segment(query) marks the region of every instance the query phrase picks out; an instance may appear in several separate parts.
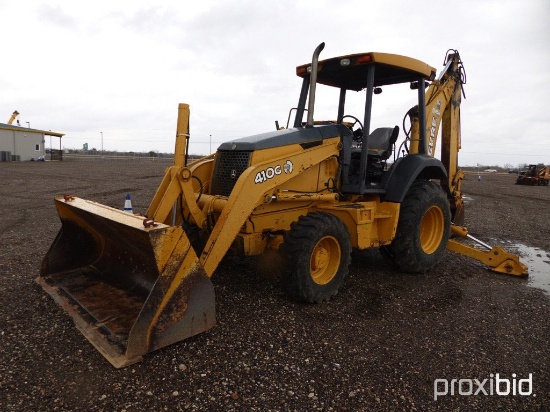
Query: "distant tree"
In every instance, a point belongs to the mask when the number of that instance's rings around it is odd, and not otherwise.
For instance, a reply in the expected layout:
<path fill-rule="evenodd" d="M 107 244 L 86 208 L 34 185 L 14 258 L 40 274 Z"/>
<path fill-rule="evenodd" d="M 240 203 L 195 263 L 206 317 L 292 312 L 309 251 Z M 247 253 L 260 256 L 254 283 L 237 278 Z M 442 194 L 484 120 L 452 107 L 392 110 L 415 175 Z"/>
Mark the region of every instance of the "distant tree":
<path fill-rule="evenodd" d="M 157 157 L 158 155 L 158 153 L 152 150 L 150 151 L 149 152 L 149 157 Z"/>

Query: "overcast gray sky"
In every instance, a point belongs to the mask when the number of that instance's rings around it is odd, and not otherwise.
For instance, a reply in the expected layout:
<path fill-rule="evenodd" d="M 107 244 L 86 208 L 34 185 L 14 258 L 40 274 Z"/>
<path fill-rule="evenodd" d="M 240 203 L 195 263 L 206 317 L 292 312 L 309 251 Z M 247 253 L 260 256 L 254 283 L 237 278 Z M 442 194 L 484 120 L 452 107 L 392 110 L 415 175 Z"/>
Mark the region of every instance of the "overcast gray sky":
<path fill-rule="evenodd" d="M 294 68 L 309 61 L 314 48 L 323 41 L 327 44 L 320 58 L 370 51 L 396 53 L 419 59 L 441 70 L 447 48 L 459 49 L 467 73 L 466 98 L 462 105 L 462 165 L 540 163 L 550 164 L 550 24 L 550 0 L 471 0 L 447 1 L 373 0 L 192 1 L 96 0 L 92 2 L 66 1 L 0 0 L 0 37 L 4 48 L 0 71 L 0 122 L 7 122 L 13 110 L 19 110 L 21 125 L 64 133 L 64 148 L 101 147 L 101 131 L 105 150 L 173 152 L 178 102 L 191 104 L 191 153 L 206 154 L 224 141 L 275 129 L 274 120 L 286 123 L 289 108 L 296 106 L 301 83 Z M 399 125 L 410 104 L 405 101 L 394 123 Z"/>

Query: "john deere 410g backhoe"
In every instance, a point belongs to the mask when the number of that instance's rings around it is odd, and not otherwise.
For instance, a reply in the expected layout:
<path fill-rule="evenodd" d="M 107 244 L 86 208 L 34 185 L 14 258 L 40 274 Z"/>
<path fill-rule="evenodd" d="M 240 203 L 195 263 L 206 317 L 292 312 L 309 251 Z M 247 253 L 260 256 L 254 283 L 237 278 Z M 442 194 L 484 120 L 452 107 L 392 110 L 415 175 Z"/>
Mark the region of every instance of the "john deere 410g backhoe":
<path fill-rule="evenodd" d="M 355 54 L 318 61 L 324 43 L 316 48 L 311 62 L 295 69 L 303 81 L 293 125 L 270 132 L 223 143 L 214 154 L 188 163 L 189 105 L 179 105 L 174 165 L 168 169 L 145 215 L 131 214 L 68 194 L 54 199 L 63 226 L 44 259 L 37 282 L 70 314 L 79 329 L 114 366 L 120 367 L 139 361 L 142 355 L 207 330 L 215 324 L 214 289 L 210 279 L 221 260 L 230 251 L 249 256 L 276 251 L 280 254 L 289 295 L 298 301 L 321 302 L 336 294 L 347 274 L 352 249 L 378 248 L 391 265 L 405 272 L 424 273 L 438 264 L 446 248 L 478 259 L 497 272 L 525 276 L 528 270 L 516 257 L 497 247 L 485 251 L 448 238 L 452 233 L 460 237 L 470 236 L 462 225 L 464 213 L 461 192 L 462 172 L 458 169 L 457 156 L 460 146 L 460 106 L 465 75 L 458 51 L 449 50 L 439 77 L 433 67 L 409 57 L 382 53 Z M 373 129 L 376 99 L 382 91 L 405 85 L 415 104 L 405 115 L 402 144 L 396 150 L 400 129 L 392 123 Z M 316 85 L 324 85 L 340 90 L 333 120 L 314 121 Z M 348 114 L 345 96 L 354 91 L 363 95 L 360 113 Z M 439 135 L 441 139 L 440 160 L 434 156 Z"/>

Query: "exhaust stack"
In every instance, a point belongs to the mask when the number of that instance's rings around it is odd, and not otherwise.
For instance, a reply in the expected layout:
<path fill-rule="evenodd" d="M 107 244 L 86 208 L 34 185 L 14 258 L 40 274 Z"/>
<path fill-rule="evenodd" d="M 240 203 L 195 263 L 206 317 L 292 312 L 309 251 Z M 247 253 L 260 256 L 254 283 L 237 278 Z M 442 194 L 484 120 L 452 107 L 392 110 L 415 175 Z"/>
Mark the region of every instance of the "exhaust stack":
<path fill-rule="evenodd" d="M 318 58 L 321 52 L 325 46 L 325 42 L 319 44 L 315 50 L 312 57 L 312 61 L 310 77 L 310 84 L 308 106 L 308 115 L 307 120 L 306 127 L 313 127 L 314 119 L 314 111 L 315 97 L 317 77 L 318 67 Z"/>

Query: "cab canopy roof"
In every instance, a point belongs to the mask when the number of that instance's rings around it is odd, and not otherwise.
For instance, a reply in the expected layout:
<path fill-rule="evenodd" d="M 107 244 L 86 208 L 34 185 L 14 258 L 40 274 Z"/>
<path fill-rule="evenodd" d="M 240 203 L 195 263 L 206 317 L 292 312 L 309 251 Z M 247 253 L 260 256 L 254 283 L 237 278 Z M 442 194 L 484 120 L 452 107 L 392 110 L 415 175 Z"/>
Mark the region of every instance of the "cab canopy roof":
<path fill-rule="evenodd" d="M 371 52 L 370 53 L 352 54 L 319 61 L 318 66 L 317 82 L 325 85 L 357 91 L 367 88 L 367 67 L 375 65 L 374 86 L 379 86 L 402 83 L 417 81 L 420 75 L 427 80 L 434 80 L 436 73 L 436 69 L 421 61 L 408 57 L 394 54 Z M 308 69 L 312 64 L 310 63 L 296 67 L 296 74 L 303 78 L 309 75 Z"/>

